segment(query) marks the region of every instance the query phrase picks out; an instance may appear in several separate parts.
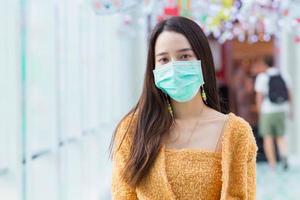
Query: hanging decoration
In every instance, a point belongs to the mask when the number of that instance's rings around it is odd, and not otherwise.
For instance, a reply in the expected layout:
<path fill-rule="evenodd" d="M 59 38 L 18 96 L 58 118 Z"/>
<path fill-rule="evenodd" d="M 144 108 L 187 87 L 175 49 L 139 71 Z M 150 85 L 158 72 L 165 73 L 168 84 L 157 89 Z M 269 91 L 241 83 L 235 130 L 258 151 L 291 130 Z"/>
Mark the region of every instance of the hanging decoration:
<path fill-rule="evenodd" d="M 142 0 L 91 0 L 91 3 L 93 8 L 96 13 L 96 14 L 101 15 L 113 14 L 114 13 L 123 12 L 138 5 L 141 1 Z"/>
<path fill-rule="evenodd" d="M 300 17 L 299 17 L 295 19 L 294 19 L 293 23 L 294 21 L 294 26 L 298 27 L 297 28 L 296 30 L 298 30 L 294 33 L 296 34 L 294 37 L 294 42 L 298 44 L 300 44 Z"/>
<path fill-rule="evenodd" d="M 143 18 L 145 16 L 151 14 L 155 6 L 155 0 L 89 0 L 88 2 L 91 4 L 93 9 L 97 15 L 105 15 L 120 14 L 120 22 L 117 32 L 117 34 L 124 38 L 124 37 L 133 39 L 136 35 L 136 29 L 141 28 L 139 27 L 145 26 L 145 22 Z M 139 16 L 139 18 L 132 18 L 130 11 L 135 9 L 141 9 L 142 16 Z"/>
<path fill-rule="evenodd" d="M 156 16 L 156 21 L 158 22 L 168 17 L 172 16 L 176 16 L 180 15 L 180 13 L 177 1 L 175 0 L 164 0 L 166 1 L 161 1 L 157 2 L 156 7 L 160 9 L 153 9 L 153 12 L 151 14 L 152 16 Z"/>
<path fill-rule="evenodd" d="M 192 17 L 191 6 L 191 0 L 178 0 L 178 8 L 181 16 L 187 17 L 191 18 L 189 17 Z"/>
<path fill-rule="evenodd" d="M 164 12 L 159 14 L 157 19 L 161 20 L 169 16 L 179 15 L 193 18 L 203 29 L 207 36 L 212 36 L 218 40 L 221 43 L 235 38 L 242 42 L 247 41 L 250 43 L 261 41 L 270 41 L 273 37 L 277 37 L 280 33 L 279 29 L 295 30 L 300 34 L 300 12 L 295 12 L 291 5 L 293 5 L 290 0 L 280 1 L 282 0 L 176 0 L 165 0 L 165 4 L 160 6 L 164 6 Z M 299 40 L 296 36 L 295 38 L 295 42 Z"/>
<path fill-rule="evenodd" d="M 125 11 L 131 8 L 138 8 L 142 10 L 142 17 L 148 15 L 152 16 L 153 24 L 166 18 L 172 16 L 183 16 L 194 19 L 202 28 L 207 36 L 212 36 L 222 43 L 228 40 L 237 39 L 242 42 L 247 41 L 253 43 L 260 41 L 269 41 L 274 37 L 278 37 L 281 31 L 278 30 L 294 31 L 295 36 L 293 41 L 300 44 L 300 10 L 293 7 L 297 2 L 291 0 L 208 0 L 91 0 L 95 12 L 100 15 L 116 13 L 123 13 L 124 17 L 124 22 L 122 26 L 132 26 L 132 20 Z"/>

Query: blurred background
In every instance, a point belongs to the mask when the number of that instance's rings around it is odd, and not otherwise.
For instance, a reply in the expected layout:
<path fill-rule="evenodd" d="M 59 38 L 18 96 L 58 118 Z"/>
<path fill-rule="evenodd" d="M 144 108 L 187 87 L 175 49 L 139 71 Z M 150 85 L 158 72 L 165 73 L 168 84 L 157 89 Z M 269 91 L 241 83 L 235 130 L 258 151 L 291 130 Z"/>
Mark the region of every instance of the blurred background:
<path fill-rule="evenodd" d="M 146 59 L 148 35 L 155 24 L 166 17 L 180 15 L 192 18 L 202 27 L 210 41 L 216 67 L 218 84 L 225 108 L 245 118 L 253 127 L 259 148 L 257 180 L 257 200 L 300 200 L 299 186 L 300 182 L 300 21 L 300 0 L 121 0 L 0 0 L 0 165 L 0 200 L 110 200 L 110 188 L 111 164 L 108 158 L 108 148 L 111 135 L 117 123 L 126 112 L 136 103 L 141 91 Z M 257 134 L 257 110 L 255 104 L 255 94 L 253 86 L 256 75 L 264 70 L 263 57 L 272 55 L 275 59 L 276 66 L 291 79 L 294 102 L 294 117 L 287 120 L 286 138 L 288 142 L 290 168 L 287 172 L 277 169 L 274 174 L 268 170 L 262 148 L 262 140 Z"/>

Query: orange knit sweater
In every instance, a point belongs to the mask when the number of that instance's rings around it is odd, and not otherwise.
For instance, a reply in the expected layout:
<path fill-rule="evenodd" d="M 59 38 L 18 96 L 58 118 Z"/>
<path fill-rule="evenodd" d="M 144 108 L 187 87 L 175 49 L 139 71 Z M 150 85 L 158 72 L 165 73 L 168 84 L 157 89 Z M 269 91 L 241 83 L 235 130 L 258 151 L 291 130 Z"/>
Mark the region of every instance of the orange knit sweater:
<path fill-rule="evenodd" d="M 127 183 L 123 181 L 120 175 L 130 151 L 132 127 L 129 127 L 130 121 L 136 123 L 135 117 L 128 116 L 121 123 L 117 131 L 115 143 L 115 147 L 113 162 L 112 185 L 112 195 L 114 200 L 176 200 L 187 199 L 218 200 L 216 199 L 227 200 L 235 199 L 244 200 L 250 200 L 255 199 L 256 183 L 256 158 L 257 146 L 251 128 L 247 122 L 230 112 L 222 138 L 222 152 L 219 153 L 207 152 L 199 150 L 170 151 L 162 147 L 154 163 L 149 172 L 135 188 L 130 187 Z M 127 134 L 125 135 L 127 128 L 129 128 Z M 189 165 L 186 164 L 188 159 Z"/>

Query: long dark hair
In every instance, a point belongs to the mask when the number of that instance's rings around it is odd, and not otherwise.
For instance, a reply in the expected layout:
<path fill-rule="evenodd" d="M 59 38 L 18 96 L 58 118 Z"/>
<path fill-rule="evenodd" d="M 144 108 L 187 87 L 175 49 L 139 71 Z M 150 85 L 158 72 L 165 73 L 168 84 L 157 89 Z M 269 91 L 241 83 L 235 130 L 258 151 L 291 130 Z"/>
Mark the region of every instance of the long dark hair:
<path fill-rule="evenodd" d="M 160 90 L 156 87 L 154 82 L 153 71 L 155 64 L 155 44 L 158 36 L 164 31 L 173 31 L 184 35 L 188 40 L 197 59 L 201 60 L 203 75 L 205 83 L 204 87 L 207 97 L 207 105 L 215 110 L 220 111 L 220 104 L 217 90 L 214 64 L 211 52 L 207 38 L 198 24 L 188 18 L 180 17 L 171 17 L 157 24 L 150 35 L 146 70 L 145 75 L 143 89 L 142 93 L 137 104 L 126 116 L 136 113 L 136 119 L 133 128 L 131 148 L 124 170 L 123 177 L 131 186 L 136 186 L 143 177 L 147 174 L 155 159 L 161 147 L 161 141 L 162 135 L 168 133 L 169 130 L 173 122 L 173 120 L 167 108 L 168 104 L 168 97 Z M 113 144 L 116 132 L 115 130 L 111 144 Z"/>

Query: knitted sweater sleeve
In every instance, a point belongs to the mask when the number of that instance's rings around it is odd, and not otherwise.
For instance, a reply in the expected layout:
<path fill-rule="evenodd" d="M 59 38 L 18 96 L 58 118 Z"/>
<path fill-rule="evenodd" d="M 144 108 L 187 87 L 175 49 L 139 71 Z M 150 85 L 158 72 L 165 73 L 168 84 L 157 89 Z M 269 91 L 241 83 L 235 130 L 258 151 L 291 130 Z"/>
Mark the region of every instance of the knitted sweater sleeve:
<path fill-rule="evenodd" d="M 133 120 L 131 115 L 128 115 L 119 125 L 116 134 L 114 143 L 113 158 L 112 181 L 112 199 L 117 200 L 137 200 L 136 191 L 135 193 L 135 188 L 131 187 L 122 177 L 122 173 L 125 165 L 127 161 L 130 150 L 130 141 L 128 136 L 132 130 L 131 127 Z"/>
<path fill-rule="evenodd" d="M 236 118 L 233 123 L 231 128 L 231 132 L 226 139 L 224 147 L 225 147 L 224 160 L 223 167 L 224 172 L 223 177 L 222 200 L 231 200 L 235 199 L 246 200 L 256 200 L 256 157 L 257 147 L 253 133 L 251 128 L 249 124 L 241 118 L 237 117 Z"/>
<path fill-rule="evenodd" d="M 248 138 L 249 136 L 248 144 L 248 148 L 247 167 L 247 195 L 248 199 L 252 200 L 256 199 L 256 165 L 257 147 L 256 142 L 251 129 L 249 125 L 248 132 L 249 130 Z"/>

